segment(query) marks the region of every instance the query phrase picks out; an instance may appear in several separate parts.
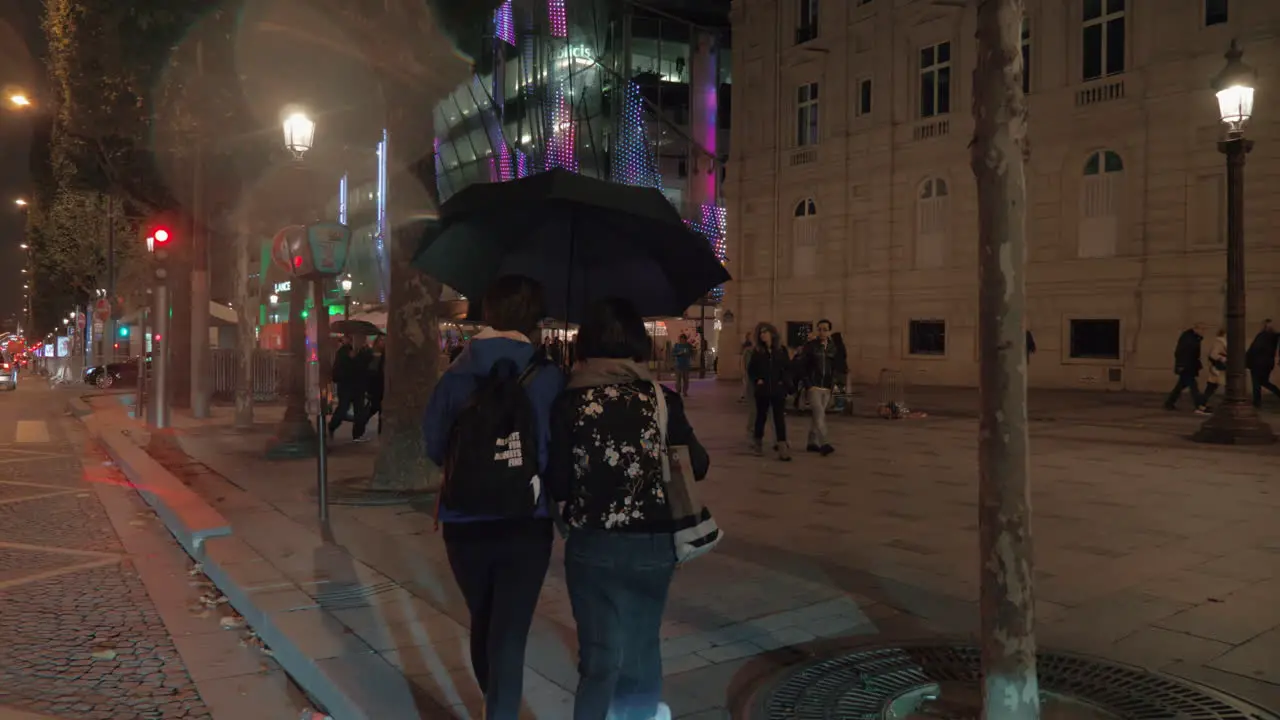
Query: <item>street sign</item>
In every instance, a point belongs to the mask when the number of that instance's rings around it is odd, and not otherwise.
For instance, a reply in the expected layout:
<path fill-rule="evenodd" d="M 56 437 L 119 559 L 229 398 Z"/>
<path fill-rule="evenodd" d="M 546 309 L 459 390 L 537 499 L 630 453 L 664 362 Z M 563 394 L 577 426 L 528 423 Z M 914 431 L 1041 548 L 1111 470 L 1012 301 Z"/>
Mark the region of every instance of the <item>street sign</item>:
<path fill-rule="evenodd" d="M 104 323 L 111 318 L 111 304 L 109 300 L 105 298 L 100 298 L 94 303 L 93 314 L 94 320 L 98 323 Z"/>
<path fill-rule="evenodd" d="M 86 316 L 82 313 L 76 312 L 76 326 L 78 330 L 82 330 L 85 328 L 86 320 Z"/>

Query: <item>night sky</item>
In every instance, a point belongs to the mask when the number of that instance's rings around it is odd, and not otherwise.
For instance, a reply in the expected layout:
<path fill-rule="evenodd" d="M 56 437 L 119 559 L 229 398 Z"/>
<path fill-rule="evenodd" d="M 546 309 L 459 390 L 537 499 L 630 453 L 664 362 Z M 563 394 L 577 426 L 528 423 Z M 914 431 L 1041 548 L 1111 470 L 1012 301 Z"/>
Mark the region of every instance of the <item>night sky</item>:
<path fill-rule="evenodd" d="M 43 38 L 40 29 L 40 0 L 6 0 L 0 3 L 0 84 L 4 97 L 0 112 L 0 331 L 11 331 L 15 320 L 25 321 L 25 311 L 22 299 L 23 276 L 20 271 L 25 264 L 25 255 L 19 246 L 23 241 L 25 219 L 21 209 L 14 204 L 14 199 L 30 195 L 29 162 L 29 146 L 32 127 L 30 114 L 14 112 L 7 98 L 16 89 L 35 94 L 39 93 L 43 78 L 41 59 Z"/>

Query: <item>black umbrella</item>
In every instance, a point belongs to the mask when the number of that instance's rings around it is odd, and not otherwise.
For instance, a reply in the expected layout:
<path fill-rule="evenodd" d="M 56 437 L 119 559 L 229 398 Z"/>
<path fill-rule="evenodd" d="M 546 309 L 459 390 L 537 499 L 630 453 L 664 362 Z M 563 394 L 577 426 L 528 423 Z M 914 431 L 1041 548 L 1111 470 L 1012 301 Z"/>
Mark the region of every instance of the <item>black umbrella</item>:
<path fill-rule="evenodd" d="M 496 278 L 513 274 L 528 276 L 543 284 L 552 317 L 577 323 L 588 303 L 603 297 L 627 298 L 646 317 L 678 316 L 730 276 L 715 255 L 707 239 L 689 229 L 664 195 L 659 190 L 615 184 L 558 169 L 512 182 L 473 185 L 456 194 L 441 207 L 441 224 L 429 230 L 414 260 L 415 266 L 470 298 L 480 298 Z"/>
<path fill-rule="evenodd" d="M 359 335 L 368 336 L 381 335 L 385 334 L 382 330 L 372 323 L 364 320 L 348 320 L 341 320 L 330 323 L 330 332 L 342 335 Z"/>

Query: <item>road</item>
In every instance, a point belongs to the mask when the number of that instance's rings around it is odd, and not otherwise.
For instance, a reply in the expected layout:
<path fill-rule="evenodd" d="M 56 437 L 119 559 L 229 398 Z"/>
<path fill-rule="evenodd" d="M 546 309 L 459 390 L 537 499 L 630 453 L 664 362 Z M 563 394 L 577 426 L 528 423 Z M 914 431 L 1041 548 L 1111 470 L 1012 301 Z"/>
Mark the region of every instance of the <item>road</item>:
<path fill-rule="evenodd" d="M 304 703 L 272 660 L 247 642 L 240 629 L 223 630 L 220 618 L 234 614 L 215 604 L 211 609 L 199 600 L 209 587 L 189 573 L 191 562 L 145 504 L 64 407 L 73 390 L 52 390 L 32 376 L 25 376 L 18 391 L 0 393 L 0 717 L 84 720 L 175 718 L 194 720 L 295 718 Z"/>

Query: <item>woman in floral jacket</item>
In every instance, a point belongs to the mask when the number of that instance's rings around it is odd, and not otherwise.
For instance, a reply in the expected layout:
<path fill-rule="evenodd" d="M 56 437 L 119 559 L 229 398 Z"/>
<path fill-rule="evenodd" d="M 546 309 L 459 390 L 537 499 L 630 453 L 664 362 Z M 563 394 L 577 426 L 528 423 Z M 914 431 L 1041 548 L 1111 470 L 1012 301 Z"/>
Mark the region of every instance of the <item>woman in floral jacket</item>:
<path fill-rule="evenodd" d="M 564 515 L 570 529 L 565 552 L 566 578 L 578 632 L 580 679 L 575 698 L 574 720 L 670 718 L 670 711 L 661 701 L 662 675 L 659 634 L 665 603 L 675 567 L 672 518 L 665 493 L 656 400 L 659 386 L 651 379 L 647 366 L 651 345 L 640 316 L 629 302 L 607 299 L 591 306 L 578 334 L 579 361 L 553 415 L 548 480 L 553 496 L 566 501 Z M 668 441 L 671 446 L 688 446 L 692 474 L 699 480 L 706 476 L 709 460 L 686 418 L 680 396 L 663 388 L 668 412 Z"/>

